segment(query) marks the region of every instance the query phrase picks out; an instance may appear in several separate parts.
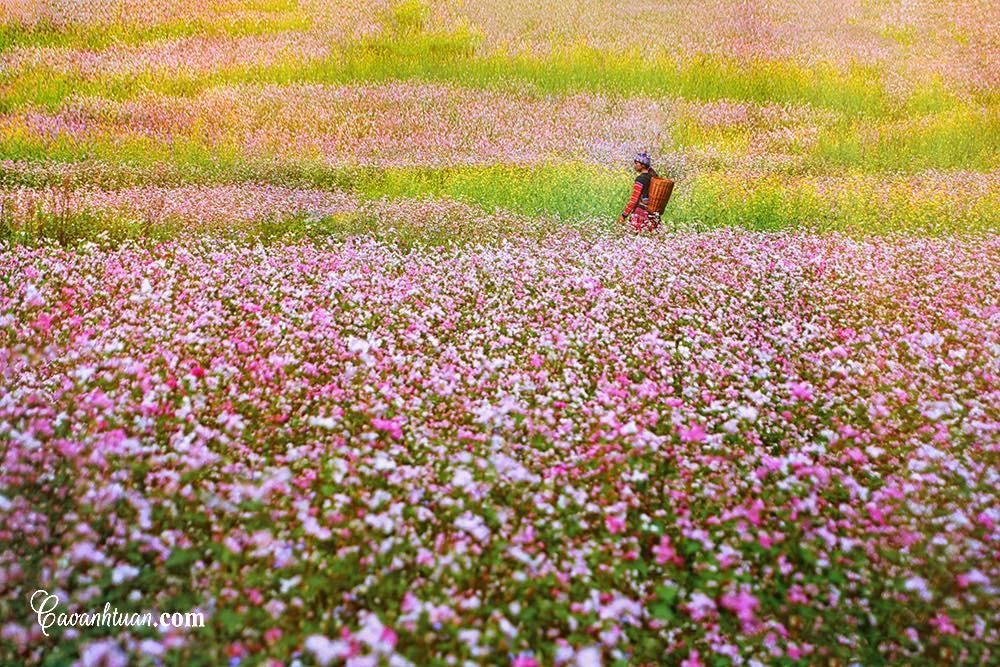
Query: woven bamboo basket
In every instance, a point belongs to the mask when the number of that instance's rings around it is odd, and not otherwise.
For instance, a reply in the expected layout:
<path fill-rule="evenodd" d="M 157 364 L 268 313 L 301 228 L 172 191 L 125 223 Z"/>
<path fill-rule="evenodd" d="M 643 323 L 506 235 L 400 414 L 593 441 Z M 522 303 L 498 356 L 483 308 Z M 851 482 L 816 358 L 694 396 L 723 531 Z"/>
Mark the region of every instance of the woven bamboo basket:
<path fill-rule="evenodd" d="M 647 210 L 652 213 L 662 215 L 672 193 L 674 185 L 674 180 L 667 178 L 653 177 L 650 182 L 648 198 Z"/>

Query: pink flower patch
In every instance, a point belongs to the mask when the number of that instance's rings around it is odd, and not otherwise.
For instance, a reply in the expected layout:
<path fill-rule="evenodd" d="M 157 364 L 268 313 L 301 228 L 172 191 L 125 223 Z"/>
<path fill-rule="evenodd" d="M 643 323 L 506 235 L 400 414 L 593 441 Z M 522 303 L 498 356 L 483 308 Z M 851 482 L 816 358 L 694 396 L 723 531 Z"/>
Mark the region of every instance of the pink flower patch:
<path fill-rule="evenodd" d="M 618 516 L 614 515 L 609 515 L 605 517 L 605 525 L 608 531 L 613 534 L 617 534 L 622 532 L 625 530 L 626 524 L 625 520 Z"/>
<path fill-rule="evenodd" d="M 377 418 L 372 418 L 372 426 L 377 430 L 385 433 L 393 439 L 397 440 L 402 438 L 401 420 L 398 418 L 391 419 Z"/>
<path fill-rule="evenodd" d="M 720 602 L 722 607 L 734 613 L 739 619 L 745 628 L 751 625 L 755 619 L 755 612 L 759 607 L 759 600 L 749 592 L 745 584 L 737 594 L 726 594 L 721 597 Z"/>
<path fill-rule="evenodd" d="M 684 429 L 680 429 L 679 434 L 682 442 L 701 442 L 705 441 L 707 434 L 703 426 L 699 423 L 695 423 L 688 428 Z"/>
<path fill-rule="evenodd" d="M 654 555 L 656 563 L 661 565 L 670 562 L 676 565 L 683 565 L 683 560 L 675 550 L 668 535 L 662 535 L 658 544 L 655 548 Z"/>
<path fill-rule="evenodd" d="M 682 667 L 703 667 L 704 665 L 700 658 L 700 654 L 698 650 L 692 649 L 689 653 L 685 660 L 680 663 Z"/>
<path fill-rule="evenodd" d="M 789 389 L 792 397 L 803 402 L 809 402 L 813 401 L 814 396 L 812 388 L 808 383 L 801 382 L 803 383 L 789 383 Z"/>
<path fill-rule="evenodd" d="M 931 618 L 929 622 L 940 634 L 947 635 L 958 635 L 958 630 L 947 614 L 942 612 Z"/>

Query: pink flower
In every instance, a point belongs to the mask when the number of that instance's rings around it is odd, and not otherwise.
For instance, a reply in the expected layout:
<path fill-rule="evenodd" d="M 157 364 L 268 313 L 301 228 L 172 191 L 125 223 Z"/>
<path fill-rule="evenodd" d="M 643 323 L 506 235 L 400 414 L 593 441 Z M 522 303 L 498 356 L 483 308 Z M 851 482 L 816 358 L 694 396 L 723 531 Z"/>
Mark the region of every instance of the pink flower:
<path fill-rule="evenodd" d="M 814 399 L 812 388 L 808 383 L 801 382 L 803 383 L 792 383 L 788 384 L 792 397 L 804 402 L 810 402 Z"/>
<path fill-rule="evenodd" d="M 43 334 L 47 334 L 50 330 L 53 319 L 49 314 L 44 313 L 40 313 L 36 318 L 31 326 Z"/>
<path fill-rule="evenodd" d="M 680 429 L 679 434 L 682 442 L 701 442 L 705 440 L 707 434 L 703 426 L 699 423 L 695 423 L 686 429 Z"/>
<path fill-rule="evenodd" d="M 412 592 L 408 591 L 403 596 L 400 608 L 404 614 L 408 614 L 418 608 L 419 604 L 419 600 Z"/>
<path fill-rule="evenodd" d="M 754 526 L 759 527 L 761 524 L 761 513 L 764 509 L 764 502 L 757 497 L 745 511 L 745 516 Z"/>
<path fill-rule="evenodd" d="M 722 607 L 734 613 L 745 627 L 749 625 L 754 621 L 754 612 L 759 606 L 759 600 L 748 592 L 748 587 L 745 585 L 741 587 L 740 592 L 735 594 L 726 594 L 721 597 L 720 602 Z"/>
<path fill-rule="evenodd" d="M 703 667 L 704 663 L 700 659 L 700 655 L 698 651 L 693 648 L 689 653 L 688 657 L 683 661 L 681 663 L 681 667 Z"/>
<path fill-rule="evenodd" d="M 951 635 L 958 635 L 958 629 L 952 622 L 949 616 L 946 613 L 940 612 L 928 622 L 937 629 L 940 634 Z"/>
<path fill-rule="evenodd" d="M 969 572 L 957 575 L 956 579 L 959 586 L 966 589 L 970 584 L 982 585 L 984 586 L 989 584 L 989 578 L 980 571 L 976 569 L 969 571 Z"/>
<path fill-rule="evenodd" d="M 882 525 L 885 523 L 885 517 L 882 509 L 876 503 L 868 503 L 866 506 L 868 513 L 873 522 Z"/>
<path fill-rule="evenodd" d="M 402 431 L 399 418 L 390 419 L 376 418 L 372 418 L 372 425 L 375 429 L 387 433 L 391 438 L 399 440 L 402 436 Z"/>
<path fill-rule="evenodd" d="M 716 609 L 716 604 L 712 598 L 700 592 L 696 592 L 691 595 L 691 599 L 685 606 L 686 610 L 693 620 L 699 621 L 715 613 Z"/>
<path fill-rule="evenodd" d="M 669 535 L 662 535 L 659 542 L 654 551 L 655 559 L 656 563 L 661 565 L 669 561 L 676 565 L 680 565 L 684 562 L 673 547 Z"/>
<path fill-rule="evenodd" d="M 625 520 L 618 516 L 614 515 L 607 515 L 605 518 L 605 525 L 608 531 L 613 534 L 617 534 L 622 532 L 625 530 L 626 524 Z"/>

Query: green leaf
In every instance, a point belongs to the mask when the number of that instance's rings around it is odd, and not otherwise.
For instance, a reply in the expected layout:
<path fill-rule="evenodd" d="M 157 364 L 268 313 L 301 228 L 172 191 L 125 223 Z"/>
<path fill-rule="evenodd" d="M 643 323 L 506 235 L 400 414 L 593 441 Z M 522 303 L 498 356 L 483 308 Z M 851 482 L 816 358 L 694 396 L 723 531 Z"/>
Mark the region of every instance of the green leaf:
<path fill-rule="evenodd" d="M 243 617 L 231 609 L 223 609 L 216 614 L 216 618 L 226 632 L 231 633 L 239 632 L 244 627 L 245 623 Z"/>
<path fill-rule="evenodd" d="M 665 604 L 672 606 L 677 602 L 677 586 L 656 586 L 656 596 L 659 601 Z"/>
<path fill-rule="evenodd" d="M 193 549 L 175 549 L 166 560 L 165 565 L 168 570 L 176 574 L 182 574 L 188 572 L 190 567 L 198 558 L 198 552 Z"/>
<path fill-rule="evenodd" d="M 674 611 L 670 605 L 659 602 L 656 602 L 650 608 L 650 612 L 653 618 L 666 621 L 671 621 L 675 619 L 675 615 Z"/>

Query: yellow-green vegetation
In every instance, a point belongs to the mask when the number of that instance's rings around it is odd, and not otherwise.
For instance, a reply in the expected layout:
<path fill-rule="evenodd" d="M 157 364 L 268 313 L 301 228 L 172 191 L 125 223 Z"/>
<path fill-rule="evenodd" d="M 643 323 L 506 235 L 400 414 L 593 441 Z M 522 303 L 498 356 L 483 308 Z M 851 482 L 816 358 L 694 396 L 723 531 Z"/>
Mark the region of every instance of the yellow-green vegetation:
<path fill-rule="evenodd" d="M 286 136 L 234 107 L 227 117 L 184 124 L 161 120 L 158 131 L 135 131 L 126 124 L 100 123 L 103 111 L 80 111 L 80 100 L 116 101 L 141 107 L 156 96 L 196 103 L 213 91 L 236 86 L 252 97 L 255 87 L 325 86 L 329 88 L 404 84 L 413 87 L 444 85 L 457 100 L 447 113 L 462 114 L 462 99 L 498 93 L 532 104 L 579 95 L 613 100 L 625 117 L 639 100 L 682 100 L 695 106 L 650 117 L 664 132 L 639 147 L 665 159 L 661 170 L 680 179 L 667 216 L 676 224 L 702 228 L 732 224 L 764 229 L 791 227 L 858 232 L 995 230 L 1000 111 L 995 92 L 965 89 L 938 73 L 909 86 L 891 85 L 885 63 L 852 58 L 808 63 L 775 54 L 746 55 L 668 50 L 613 51 L 599 48 L 579 34 L 543 50 L 510 52 L 492 47 L 490 32 L 472 18 L 438 22 L 433 4 L 411 0 L 391 4 L 353 36 L 295 58 L 302 36 L 323 34 L 308 9 L 293 1 L 218 3 L 188 16 L 174 12 L 144 23 L 123 17 L 95 23 L 9 22 L 0 25 L 0 52 L 9 56 L 34 49 L 69 54 L 56 65 L 39 56 L 18 61 L 0 75 L 0 178 L 3 187 L 32 186 L 45 181 L 48 165 L 97 165 L 87 184 L 110 188 L 131 182 L 300 184 L 349 191 L 366 198 L 438 197 L 465 202 L 479 210 L 557 216 L 564 220 L 616 217 L 628 189 L 628 148 L 623 148 L 618 169 L 578 151 L 568 161 L 548 148 L 495 164 L 474 159 L 444 165 L 437 154 L 396 166 L 389 153 L 382 164 L 327 159 L 322 146 L 354 132 L 327 119 L 316 141 L 295 142 L 308 128 Z M 192 36 L 217 40 L 223 56 L 169 67 L 94 66 L 88 57 L 121 46 L 152 49 Z M 256 36 L 286 37 L 276 57 L 260 58 L 242 50 L 238 38 Z M 919 41 L 912 29 L 879 29 L 878 36 L 907 48 Z M 488 140 L 491 130 L 463 128 L 444 141 Z M 417 134 L 442 111 L 432 106 L 407 121 Z M 595 145 L 615 143 L 614 135 L 590 137 Z"/>
<path fill-rule="evenodd" d="M 101 19 L 91 22 L 70 21 L 58 23 L 48 18 L 43 18 L 26 25 L 0 15 L 0 53 L 19 47 L 68 48 L 94 50 L 115 46 L 134 46 L 151 42 L 190 37 L 241 36 L 261 35 L 283 31 L 303 31 L 310 27 L 310 18 L 299 10 L 297 0 L 252 0 L 232 3 L 207 3 L 203 10 L 190 16 L 170 16 L 161 21 L 139 22 L 132 17 L 125 3 L 107 3 Z"/>
<path fill-rule="evenodd" d="M 764 103 L 805 104 L 852 114 L 875 115 L 893 112 L 894 101 L 888 96 L 877 69 L 856 64 L 844 70 L 828 66 L 804 67 L 786 61 L 738 61 L 705 55 L 692 59 L 676 60 L 666 53 L 650 58 L 632 54 L 611 54 L 582 44 L 565 46 L 553 53 L 541 55 L 476 55 L 476 48 L 482 38 L 470 27 L 441 31 L 422 31 L 408 22 L 396 20 L 388 23 L 393 29 L 349 43 L 324 58 L 263 67 L 250 64 L 174 76 L 166 80 L 156 74 L 83 77 L 51 71 L 42 66 L 29 69 L 4 83 L 3 108 L 9 111 L 28 105 L 41 105 L 52 109 L 74 94 L 99 94 L 116 99 L 126 99 L 148 91 L 191 96 L 211 86 L 240 83 L 346 83 L 358 81 L 416 80 L 455 83 L 472 88 L 499 88 L 543 94 L 564 94 L 584 91 L 620 95 L 661 95 L 703 100 L 732 99 Z"/>
<path fill-rule="evenodd" d="M 917 171 L 927 169 L 966 169 L 986 172 L 1000 168 L 1000 112 L 997 108 L 977 109 L 962 105 L 933 114 L 910 117 L 896 121 L 849 123 L 824 129 L 811 157 L 819 168 L 828 165 L 855 167 L 870 171 Z"/>

